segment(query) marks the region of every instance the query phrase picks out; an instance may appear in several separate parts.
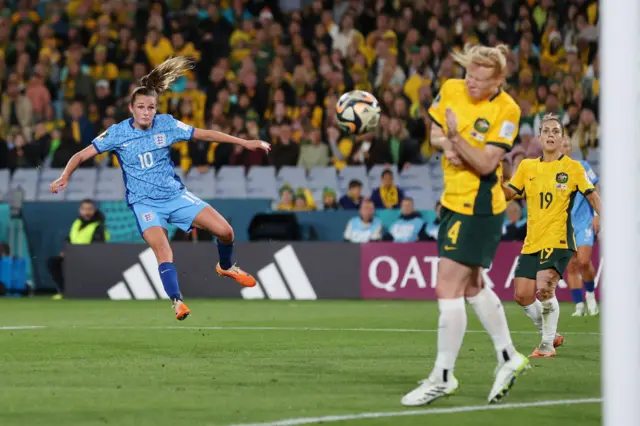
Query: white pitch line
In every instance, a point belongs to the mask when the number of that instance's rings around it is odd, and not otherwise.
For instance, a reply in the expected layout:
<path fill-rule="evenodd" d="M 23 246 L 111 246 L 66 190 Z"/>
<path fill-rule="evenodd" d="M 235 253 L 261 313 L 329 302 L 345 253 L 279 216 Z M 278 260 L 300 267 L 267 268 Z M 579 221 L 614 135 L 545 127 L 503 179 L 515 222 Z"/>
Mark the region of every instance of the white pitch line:
<path fill-rule="evenodd" d="M 304 327 L 250 326 L 98 326 L 92 327 L 74 326 L 73 328 L 84 329 L 106 329 L 110 330 L 114 329 L 141 330 L 176 330 L 180 329 L 189 330 L 233 331 L 295 331 L 334 332 L 364 332 L 397 333 L 436 333 L 438 329 L 414 329 L 392 328 L 342 328 L 320 327 Z M 600 336 L 601 332 L 563 332 L 562 335 L 587 335 Z M 536 331 L 513 331 L 512 329 L 511 334 L 540 334 Z M 467 330 L 466 333 L 486 333 L 486 330 Z"/>
<path fill-rule="evenodd" d="M 0 331 L 3 330 L 22 330 L 39 329 L 43 329 L 48 327 L 44 326 L 0 326 Z"/>
<path fill-rule="evenodd" d="M 514 409 L 563 405 L 571 405 L 601 403 L 603 398 L 590 398 L 586 399 L 558 400 L 551 400 L 499 405 L 485 405 L 467 406 L 447 408 L 423 409 L 392 412 L 376 412 L 341 415 L 335 415 L 316 417 L 285 419 L 272 422 L 241 424 L 236 424 L 231 426 L 292 426 L 342 421 L 381 418 L 415 416 L 446 414 L 453 414 L 457 413 Z"/>

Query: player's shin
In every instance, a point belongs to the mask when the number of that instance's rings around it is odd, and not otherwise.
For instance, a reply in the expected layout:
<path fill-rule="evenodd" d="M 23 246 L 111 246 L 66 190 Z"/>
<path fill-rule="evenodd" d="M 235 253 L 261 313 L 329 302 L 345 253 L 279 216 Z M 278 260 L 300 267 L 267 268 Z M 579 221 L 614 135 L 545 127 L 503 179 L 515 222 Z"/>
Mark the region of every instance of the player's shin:
<path fill-rule="evenodd" d="M 232 265 L 233 247 L 234 249 L 233 241 L 229 242 L 230 243 L 223 242 L 218 239 L 217 244 L 219 256 L 219 263 L 221 268 L 225 270 L 230 269 Z"/>
<path fill-rule="evenodd" d="M 438 299 L 439 313 L 438 340 L 438 352 L 433 373 L 430 379 L 440 382 L 446 382 L 453 371 L 457 357 L 463 341 L 464 335 L 466 331 L 467 320 L 464 297 L 452 299 Z"/>
<path fill-rule="evenodd" d="M 467 299 L 473 307 L 479 319 L 489 334 L 493 342 L 499 362 L 504 362 L 509 360 L 515 353 L 515 349 L 512 342 L 506 317 L 502 303 L 496 294 L 489 288 L 482 288 L 478 294 L 472 297 L 468 297 Z"/>
<path fill-rule="evenodd" d="M 531 280 L 521 277 L 517 277 L 514 284 L 515 290 L 515 300 L 523 309 L 525 313 L 531 320 L 540 333 L 542 333 L 542 306 L 539 300 L 535 296 L 535 280 Z"/>
<path fill-rule="evenodd" d="M 579 272 L 581 277 L 584 282 L 584 286 L 586 293 L 593 293 L 595 290 L 595 282 L 596 272 L 594 267 L 591 261 L 592 250 L 591 246 L 586 245 L 578 247 L 578 251 L 577 255 Z"/>
<path fill-rule="evenodd" d="M 179 288 L 177 272 L 175 267 L 173 263 L 169 262 L 166 262 L 159 265 L 158 270 L 159 268 L 160 277 L 164 287 L 164 289 L 167 294 L 172 301 L 181 300 L 181 294 Z"/>
<path fill-rule="evenodd" d="M 560 311 L 559 304 L 555 294 L 551 298 L 542 302 L 542 314 L 543 320 L 542 341 L 542 345 L 546 348 L 553 348 L 553 342 L 556 337 Z"/>
<path fill-rule="evenodd" d="M 543 320 L 542 315 L 542 306 L 541 302 L 536 298 L 533 303 L 523 307 L 525 313 L 532 321 L 540 333 L 542 333 L 542 324 Z"/>

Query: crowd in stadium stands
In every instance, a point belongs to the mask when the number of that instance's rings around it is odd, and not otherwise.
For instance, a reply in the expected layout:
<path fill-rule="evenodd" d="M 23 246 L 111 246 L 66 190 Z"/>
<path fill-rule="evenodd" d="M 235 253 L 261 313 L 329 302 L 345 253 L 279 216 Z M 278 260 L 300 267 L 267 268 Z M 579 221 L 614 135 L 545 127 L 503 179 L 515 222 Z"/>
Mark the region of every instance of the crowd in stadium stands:
<path fill-rule="evenodd" d="M 160 98 L 159 112 L 170 113 L 189 125 L 218 129 L 244 138 L 269 140 L 274 146 L 270 155 L 227 144 L 186 141 L 173 145 L 174 163 L 190 173 L 224 165 L 263 165 L 312 167 L 386 164 L 400 171 L 428 160 L 433 154 L 428 137 L 428 107 L 444 81 L 464 75 L 448 54 L 468 43 L 495 45 L 503 41 L 513 48 L 508 60 L 509 73 L 505 88 L 518 102 L 523 112 L 519 137 L 506 162 L 514 168 L 523 158 L 541 155 L 535 135 L 541 115 L 551 112 L 561 115 L 576 151 L 587 157 L 599 144 L 598 108 L 599 78 L 597 32 L 598 6 L 595 0 L 353 0 L 313 1 L 179 0 L 137 2 L 121 0 L 19 0 L 12 2 L 0 0 L 0 79 L 2 86 L 0 168 L 60 167 L 109 126 L 129 116 L 127 96 L 142 76 L 171 55 L 193 56 L 198 66 Z M 355 138 L 340 133 L 334 114 L 337 97 L 352 88 L 374 92 L 383 107 L 380 125 L 374 133 Z M 340 198 L 333 187 L 323 191 L 323 204 L 328 208 L 361 208 L 361 196 L 372 197 L 375 209 L 397 207 L 402 203 L 402 189 L 384 181 L 372 194 L 361 194 L 362 182 L 350 182 L 348 195 Z M 305 188 L 282 187 L 280 208 L 288 210 L 309 210 L 317 206 Z M 509 210 L 510 235 L 520 235 L 522 211 L 516 205 Z M 117 159 L 106 152 L 85 166 L 118 167 Z"/>

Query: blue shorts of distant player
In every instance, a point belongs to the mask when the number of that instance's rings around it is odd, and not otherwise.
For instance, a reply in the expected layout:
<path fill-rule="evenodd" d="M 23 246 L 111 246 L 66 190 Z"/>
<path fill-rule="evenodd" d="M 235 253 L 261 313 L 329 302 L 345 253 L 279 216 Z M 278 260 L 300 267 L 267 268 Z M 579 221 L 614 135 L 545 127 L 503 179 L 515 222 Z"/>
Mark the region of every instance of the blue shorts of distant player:
<path fill-rule="evenodd" d="M 576 241 L 576 247 L 585 246 L 593 246 L 595 239 L 594 231 L 590 223 L 588 224 L 578 224 L 574 226 L 574 230 Z"/>
<path fill-rule="evenodd" d="M 167 229 L 169 223 L 174 225 L 185 232 L 189 232 L 196 217 L 208 204 L 190 192 L 185 190 L 175 197 L 167 200 L 154 200 L 148 199 L 135 203 L 130 206 L 135 215 L 138 229 L 141 235 L 150 227 L 157 226 Z"/>

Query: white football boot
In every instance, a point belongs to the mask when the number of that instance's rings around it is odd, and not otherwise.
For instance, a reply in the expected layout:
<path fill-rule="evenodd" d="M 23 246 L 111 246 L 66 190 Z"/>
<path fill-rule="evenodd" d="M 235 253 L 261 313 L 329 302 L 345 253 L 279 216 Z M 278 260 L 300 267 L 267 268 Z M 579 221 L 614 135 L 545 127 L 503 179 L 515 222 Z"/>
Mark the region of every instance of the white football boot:
<path fill-rule="evenodd" d="M 528 358 L 516 351 L 513 356 L 508 361 L 500 363 L 496 369 L 495 374 L 495 380 L 488 398 L 489 403 L 496 403 L 506 396 L 515 382 L 516 378 L 530 368 L 530 362 Z"/>
<path fill-rule="evenodd" d="M 582 302 L 575 304 L 575 312 L 571 315 L 575 317 L 584 315 L 584 309 L 585 307 L 583 302 Z"/>
<path fill-rule="evenodd" d="M 439 398 L 453 395 L 459 389 L 459 384 L 456 378 L 451 373 L 446 383 L 440 379 L 433 378 L 433 373 L 430 377 L 419 382 L 421 386 L 419 386 L 404 396 L 401 401 L 402 405 L 407 406 L 419 406 L 429 404 Z"/>
<path fill-rule="evenodd" d="M 587 312 L 589 316 L 597 316 L 599 313 L 598 304 L 595 297 L 595 293 L 593 292 L 585 292 L 585 296 L 587 307 Z"/>

